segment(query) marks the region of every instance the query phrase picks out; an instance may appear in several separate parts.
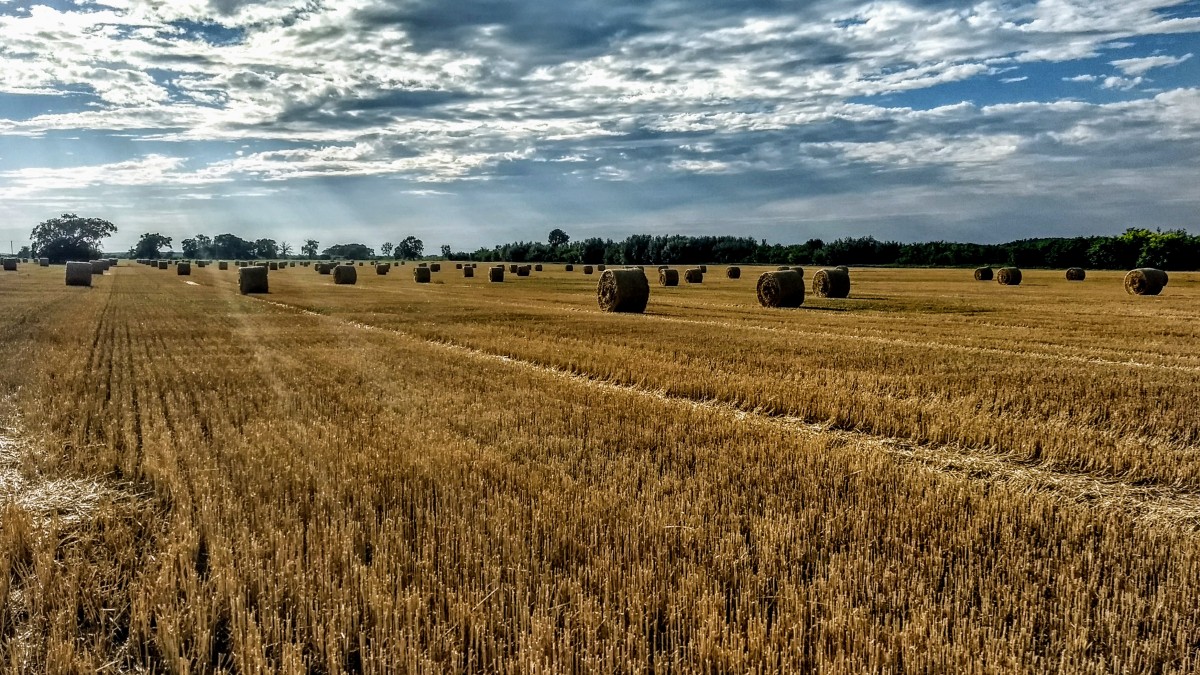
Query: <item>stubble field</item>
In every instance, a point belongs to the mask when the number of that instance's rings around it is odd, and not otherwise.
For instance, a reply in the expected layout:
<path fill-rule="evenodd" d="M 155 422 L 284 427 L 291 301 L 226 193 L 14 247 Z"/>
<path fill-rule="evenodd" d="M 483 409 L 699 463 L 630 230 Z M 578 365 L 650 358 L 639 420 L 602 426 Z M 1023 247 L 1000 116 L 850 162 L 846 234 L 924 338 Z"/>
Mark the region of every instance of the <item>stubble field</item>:
<path fill-rule="evenodd" d="M 1061 271 L 1027 271 L 1019 288 L 973 281 L 969 270 L 853 270 L 849 300 L 807 299 L 799 310 L 765 310 L 755 300 L 756 268 L 731 281 L 714 265 L 702 285 L 652 286 L 646 315 L 602 314 L 594 303 L 596 278 L 553 265 L 529 278 L 465 279 L 450 265 L 419 286 L 406 266 L 380 277 L 364 266 L 354 286 L 341 286 L 303 266 L 270 273 L 270 295 L 239 296 L 236 270 L 196 269 L 187 278 L 124 261 L 88 289 L 64 287 L 61 267 L 0 273 L 0 634 L 5 670 L 32 672 L 979 672 L 1195 672 L 1200 666 L 1200 354 L 1200 274 L 1175 274 L 1161 297 L 1126 296 L 1119 273 L 1089 272 L 1085 283 L 1066 282 Z"/>

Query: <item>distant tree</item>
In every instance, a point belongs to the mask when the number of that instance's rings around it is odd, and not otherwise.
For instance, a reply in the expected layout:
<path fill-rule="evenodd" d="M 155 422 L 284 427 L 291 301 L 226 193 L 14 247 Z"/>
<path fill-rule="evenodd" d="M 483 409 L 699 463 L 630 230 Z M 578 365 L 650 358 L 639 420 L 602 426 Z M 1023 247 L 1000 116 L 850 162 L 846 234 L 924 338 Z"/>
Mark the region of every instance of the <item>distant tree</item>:
<path fill-rule="evenodd" d="M 303 257 L 310 259 L 316 258 L 319 246 L 319 242 L 314 239 L 307 239 L 300 249 L 300 252 Z"/>
<path fill-rule="evenodd" d="M 254 242 L 255 257 L 260 258 L 277 258 L 279 255 L 277 243 L 274 239 L 263 238 Z"/>
<path fill-rule="evenodd" d="M 556 228 L 548 234 L 548 243 L 551 248 L 556 248 L 567 245 L 571 239 L 562 229 Z"/>
<path fill-rule="evenodd" d="M 213 238 L 214 257 L 230 259 L 243 259 L 256 257 L 256 244 L 241 238 L 235 235 L 226 233 L 218 235 Z"/>
<path fill-rule="evenodd" d="M 32 249 L 27 245 L 21 247 L 18 251 L 16 255 L 20 258 L 29 258 L 33 257 L 32 253 Z"/>
<path fill-rule="evenodd" d="M 68 213 L 58 217 L 41 222 L 31 232 L 31 252 L 40 257 L 46 257 L 58 264 L 71 259 L 80 260 L 87 260 L 99 257 L 101 253 L 100 242 L 117 231 L 116 225 L 106 220 L 97 218 L 86 218 Z"/>
<path fill-rule="evenodd" d="M 195 258 L 199 257 L 199 244 L 195 238 L 188 238 L 181 241 L 181 249 L 184 257 L 189 258 Z"/>
<path fill-rule="evenodd" d="M 394 257 L 404 259 L 415 259 L 423 256 L 423 242 L 414 236 L 410 235 L 396 245 L 394 252 Z"/>
<path fill-rule="evenodd" d="M 130 251 L 130 257 L 137 259 L 156 259 L 160 257 L 160 249 L 165 248 L 170 248 L 172 244 L 172 238 L 156 233 L 143 233 L 136 245 Z"/>
<path fill-rule="evenodd" d="M 279 253 L 281 257 L 286 258 L 290 256 L 292 252 L 292 248 L 290 244 L 286 241 L 279 244 Z"/>
<path fill-rule="evenodd" d="M 395 247 L 393 243 L 389 242 L 385 242 L 380 246 L 381 255 L 384 257 L 390 257 L 392 252 Z"/>
<path fill-rule="evenodd" d="M 444 259 L 452 259 L 452 248 L 449 244 L 444 244 L 440 247 L 441 257 Z"/>
<path fill-rule="evenodd" d="M 604 262 L 606 249 L 605 243 L 602 239 L 596 238 L 590 238 L 583 241 L 581 256 L 581 262 L 588 264 L 598 264 Z"/>
<path fill-rule="evenodd" d="M 373 258 L 374 250 L 361 243 L 349 243 L 331 246 L 322 251 L 322 254 L 331 258 L 359 260 Z"/>

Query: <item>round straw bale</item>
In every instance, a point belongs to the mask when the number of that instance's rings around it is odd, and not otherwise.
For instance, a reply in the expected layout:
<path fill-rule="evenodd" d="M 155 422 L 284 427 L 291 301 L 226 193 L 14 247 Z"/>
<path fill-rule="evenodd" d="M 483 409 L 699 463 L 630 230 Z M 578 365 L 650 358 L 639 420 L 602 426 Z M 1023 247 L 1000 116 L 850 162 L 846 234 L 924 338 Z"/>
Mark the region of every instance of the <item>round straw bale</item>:
<path fill-rule="evenodd" d="M 994 273 L 991 267 L 981 267 L 974 270 L 974 279 L 977 281 L 993 281 Z"/>
<path fill-rule="evenodd" d="M 268 293 L 269 284 L 268 281 L 268 268 L 257 266 L 246 266 L 239 268 L 239 289 L 241 294 L 262 293 Z"/>
<path fill-rule="evenodd" d="M 707 274 L 707 266 L 705 265 L 699 265 L 698 268 L 702 274 Z"/>
<path fill-rule="evenodd" d="M 294 261 L 290 261 L 287 263 L 288 267 L 294 268 L 296 266 L 296 262 Z"/>
<path fill-rule="evenodd" d="M 1071 267 L 1066 270 L 1065 275 L 1067 281 L 1084 281 L 1086 276 L 1086 272 L 1083 268 L 1077 267 Z"/>
<path fill-rule="evenodd" d="M 587 275 L 593 274 L 593 266 L 589 265 L 584 265 L 582 269 L 583 273 Z"/>
<path fill-rule="evenodd" d="M 376 264 L 374 266 L 377 275 L 387 275 L 391 268 L 390 264 Z"/>
<path fill-rule="evenodd" d="M 332 272 L 334 265 L 333 263 L 324 263 L 317 263 L 317 272 L 321 275 L 328 275 Z"/>
<path fill-rule="evenodd" d="M 698 267 L 696 268 L 690 268 L 685 271 L 684 278 L 687 283 L 694 284 L 703 283 L 704 272 Z"/>
<path fill-rule="evenodd" d="M 222 271 L 228 270 L 229 266 L 229 265 L 228 261 L 219 261 L 218 264 L 218 269 Z"/>
<path fill-rule="evenodd" d="M 417 267 L 413 269 L 413 275 L 415 283 L 430 283 L 431 279 L 431 270 L 427 267 Z"/>
<path fill-rule="evenodd" d="M 659 282 L 661 286 L 668 287 L 678 286 L 679 282 L 679 270 L 669 269 L 659 269 Z"/>
<path fill-rule="evenodd" d="M 1022 278 L 1022 273 L 1020 269 L 1015 267 L 1003 267 L 998 270 L 996 274 L 996 279 L 1000 285 L 1020 285 Z"/>
<path fill-rule="evenodd" d="M 813 293 L 819 297 L 828 298 L 847 298 L 851 288 L 850 277 L 847 271 L 840 269 L 834 268 L 820 270 L 815 273 L 813 279 Z"/>
<path fill-rule="evenodd" d="M 49 258 L 43 257 L 38 259 L 38 262 L 39 266 L 44 267 L 48 267 L 49 265 Z"/>
<path fill-rule="evenodd" d="M 596 270 L 600 272 L 604 272 L 607 268 L 606 265 L 602 264 L 598 264 L 597 266 L 596 264 Z"/>
<path fill-rule="evenodd" d="M 788 266 L 779 266 L 776 271 L 790 271 L 792 267 Z"/>
<path fill-rule="evenodd" d="M 268 263 L 268 269 L 271 271 L 276 271 L 280 268 L 279 267 L 277 262 L 272 261 Z"/>
<path fill-rule="evenodd" d="M 177 265 L 177 276 L 186 276 L 190 275 L 191 271 L 191 264 L 187 262 L 182 262 Z"/>
<path fill-rule="evenodd" d="M 505 268 L 501 265 L 497 265 L 489 268 L 489 282 L 503 282 L 504 278 Z"/>
<path fill-rule="evenodd" d="M 461 263 L 456 263 L 456 269 L 463 269 L 463 264 Z"/>
<path fill-rule="evenodd" d="M 833 268 L 844 272 L 849 272 L 849 268 L 844 265 L 840 265 Z"/>
<path fill-rule="evenodd" d="M 208 265 L 208 261 L 200 260 L 202 261 L 197 261 L 196 264 L 198 268 L 204 268 Z"/>
<path fill-rule="evenodd" d="M 19 259 L 14 257 L 10 257 L 8 258 L 4 258 L 2 262 L 4 271 L 17 271 Z"/>
<path fill-rule="evenodd" d="M 88 262 L 66 262 L 66 268 L 65 281 L 67 286 L 77 286 L 90 287 L 92 284 L 92 265 Z"/>
<path fill-rule="evenodd" d="M 574 270 L 574 265 L 572 264 L 566 264 L 564 267 L 564 271 L 567 272 L 573 272 Z"/>
<path fill-rule="evenodd" d="M 740 267 L 734 266 L 728 266 L 726 272 L 727 278 L 732 279 L 739 279 L 741 275 L 741 271 Z"/>
<path fill-rule="evenodd" d="M 534 266 L 534 271 L 541 272 L 543 271 L 543 267 L 541 264 L 537 264 L 535 265 Z"/>
<path fill-rule="evenodd" d="M 101 275 L 108 269 L 107 261 L 94 260 L 90 262 L 92 269 L 92 274 L 97 275 Z"/>
<path fill-rule="evenodd" d="M 466 278 L 474 278 L 474 267 L 468 266 L 462 267 L 463 277 Z"/>
<path fill-rule="evenodd" d="M 644 312 L 650 293 L 650 287 L 643 271 L 635 269 L 607 270 L 600 275 L 597 287 L 597 301 L 601 309 L 609 312 L 640 313 Z"/>
<path fill-rule="evenodd" d="M 430 271 L 433 272 L 440 272 L 441 267 L 440 263 L 431 263 L 429 266 Z"/>
<path fill-rule="evenodd" d="M 522 265 L 517 267 L 517 277 L 526 277 L 530 276 L 531 269 L 531 265 Z"/>
<path fill-rule="evenodd" d="M 239 268 L 245 267 L 249 264 L 247 262 L 242 260 L 239 260 L 235 262 L 235 266 Z"/>
<path fill-rule="evenodd" d="M 783 307 L 798 307 L 803 303 L 805 295 L 804 280 L 802 274 L 789 269 L 764 272 L 759 278 L 757 285 L 757 294 L 760 304 L 764 307 L 778 308 Z"/>
<path fill-rule="evenodd" d="M 159 270 L 164 270 L 168 269 L 169 263 L 165 260 L 158 260 L 157 266 Z"/>
<path fill-rule="evenodd" d="M 358 261 L 357 264 L 357 266 L 363 266 L 363 262 L 362 261 Z"/>
<path fill-rule="evenodd" d="M 1143 295 L 1158 295 L 1167 286 L 1168 276 L 1166 272 L 1153 268 L 1140 268 L 1129 271 L 1124 279 L 1124 286 L 1128 294 Z"/>
<path fill-rule="evenodd" d="M 805 271 L 803 267 L 799 266 L 792 266 L 790 269 L 797 272 L 803 277 Z"/>
<path fill-rule="evenodd" d="M 509 267 L 508 271 L 511 273 L 517 273 L 519 265 L 515 264 L 510 264 Z"/>
<path fill-rule="evenodd" d="M 357 278 L 357 273 L 356 268 L 352 265 L 338 265 L 333 269 L 334 283 L 342 285 L 352 285 L 356 284 Z"/>

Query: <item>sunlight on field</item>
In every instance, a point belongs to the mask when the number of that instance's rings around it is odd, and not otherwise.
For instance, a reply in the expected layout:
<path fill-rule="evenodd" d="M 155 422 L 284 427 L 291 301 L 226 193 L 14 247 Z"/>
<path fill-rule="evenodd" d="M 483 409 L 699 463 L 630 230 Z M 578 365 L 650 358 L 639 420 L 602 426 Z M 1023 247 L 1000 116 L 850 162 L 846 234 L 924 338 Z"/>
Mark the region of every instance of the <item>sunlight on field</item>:
<path fill-rule="evenodd" d="M 646 314 L 614 315 L 596 308 L 596 278 L 548 264 L 545 271 L 495 284 L 445 265 L 424 285 L 404 266 L 342 286 L 304 266 L 271 271 L 269 295 L 240 296 L 236 269 L 196 268 L 186 277 L 124 261 L 88 288 L 65 288 L 61 266 L 0 273 L 1 428 L 7 430 L 0 553 L 0 628 L 9 670 L 225 672 L 873 672 L 1192 672 L 1200 667 L 1200 557 L 1199 274 L 1176 273 L 1158 298 L 1126 295 L 1120 273 L 1088 271 L 1086 282 L 1067 282 L 1061 271 L 1026 270 L 1020 287 L 973 281 L 971 270 L 853 269 L 849 299 L 808 298 L 799 309 L 762 309 L 754 296 L 760 268 L 744 267 L 737 281 L 712 265 L 702 284 L 652 285 Z M 47 485 L 93 485 L 84 505 L 34 508 L 21 495 Z"/>

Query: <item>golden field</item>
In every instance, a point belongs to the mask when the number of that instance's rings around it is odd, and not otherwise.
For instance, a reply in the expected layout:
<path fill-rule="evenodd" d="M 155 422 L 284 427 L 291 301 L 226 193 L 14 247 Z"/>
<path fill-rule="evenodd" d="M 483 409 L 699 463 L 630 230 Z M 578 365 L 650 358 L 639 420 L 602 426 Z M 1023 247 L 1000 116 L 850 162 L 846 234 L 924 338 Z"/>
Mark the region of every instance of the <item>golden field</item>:
<path fill-rule="evenodd" d="M 7 440 L 0 449 L 0 637 L 5 670 L 17 672 L 510 672 L 1194 672 L 1200 668 L 1200 372 L 1200 274 L 1178 273 L 1160 297 L 1126 296 L 1119 273 L 1091 272 L 1083 283 L 1066 282 L 1061 271 L 1027 271 L 1019 288 L 971 280 L 971 270 L 852 270 L 853 290 L 844 301 L 808 297 L 800 309 L 765 310 L 755 300 L 756 268 L 731 281 L 714 265 L 701 285 L 652 286 L 646 315 L 609 315 L 596 309 L 596 275 L 548 271 L 491 285 L 484 262 L 472 280 L 445 264 L 429 284 L 414 284 L 410 264 L 381 277 L 364 265 L 353 287 L 301 267 L 270 272 L 270 295 L 238 295 L 236 270 L 194 269 L 188 278 L 124 261 L 88 289 L 64 287 L 61 266 L 0 273 L 0 427 Z"/>

